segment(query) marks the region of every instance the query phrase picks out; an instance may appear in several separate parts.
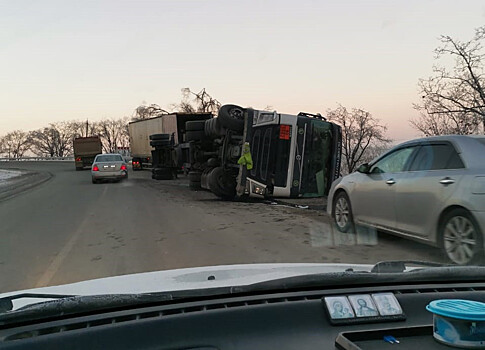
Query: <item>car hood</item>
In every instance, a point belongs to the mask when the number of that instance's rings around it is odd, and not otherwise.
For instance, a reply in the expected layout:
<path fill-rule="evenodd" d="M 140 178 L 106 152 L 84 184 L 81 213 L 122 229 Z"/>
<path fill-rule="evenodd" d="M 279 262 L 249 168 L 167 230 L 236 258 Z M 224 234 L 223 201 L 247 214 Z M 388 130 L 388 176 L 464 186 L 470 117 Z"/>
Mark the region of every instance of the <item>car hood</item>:
<path fill-rule="evenodd" d="M 255 283 L 288 277 L 313 274 L 342 272 L 350 268 L 361 271 L 370 271 L 373 265 L 337 264 L 245 264 L 243 265 L 228 265 L 178 269 L 134 274 L 103 278 L 61 285 L 24 290 L 0 294 L 0 298 L 27 293 L 85 295 L 118 294 L 132 294 L 156 292 L 162 292 L 248 285 Z M 14 309 L 30 304 L 45 301 L 45 299 L 23 298 L 14 301 Z"/>

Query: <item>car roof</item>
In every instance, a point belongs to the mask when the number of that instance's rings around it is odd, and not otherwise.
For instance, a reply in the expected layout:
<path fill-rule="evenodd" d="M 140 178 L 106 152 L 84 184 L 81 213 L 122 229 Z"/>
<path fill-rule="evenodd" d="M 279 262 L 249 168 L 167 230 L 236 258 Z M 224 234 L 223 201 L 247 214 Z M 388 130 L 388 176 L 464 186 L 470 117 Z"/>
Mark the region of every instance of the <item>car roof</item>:
<path fill-rule="evenodd" d="M 433 136 L 420 138 L 411 140 L 404 142 L 399 145 L 400 146 L 408 144 L 421 143 L 436 141 L 454 141 L 458 143 L 468 140 L 480 139 L 481 138 L 485 139 L 485 135 L 441 135 L 439 136 Z"/>

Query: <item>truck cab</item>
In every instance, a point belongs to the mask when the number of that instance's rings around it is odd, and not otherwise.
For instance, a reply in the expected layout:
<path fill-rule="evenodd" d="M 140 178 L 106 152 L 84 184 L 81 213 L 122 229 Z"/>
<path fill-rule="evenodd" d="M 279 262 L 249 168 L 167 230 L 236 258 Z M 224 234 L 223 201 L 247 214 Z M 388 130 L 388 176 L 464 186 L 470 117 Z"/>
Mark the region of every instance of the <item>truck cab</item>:
<path fill-rule="evenodd" d="M 290 197 L 320 197 L 328 193 L 331 183 L 339 176 L 341 153 L 341 130 L 339 126 L 326 120 L 318 114 L 299 113 L 298 116 L 265 111 L 248 110 L 244 139 L 250 146 L 253 163 L 252 169 L 240 169 L 239 183 L 245 181 L 244 195 L 255 196 Z M 239 189 L 238 194 L 242 195 L 243 191 Z"/>

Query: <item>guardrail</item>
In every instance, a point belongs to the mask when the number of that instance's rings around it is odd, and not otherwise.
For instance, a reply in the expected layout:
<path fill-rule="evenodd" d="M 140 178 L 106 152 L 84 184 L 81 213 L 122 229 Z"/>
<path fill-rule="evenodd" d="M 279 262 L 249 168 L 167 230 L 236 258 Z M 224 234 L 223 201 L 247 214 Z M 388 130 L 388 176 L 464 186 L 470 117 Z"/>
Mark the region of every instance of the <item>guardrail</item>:
<path fill-rule="evenodd" d="M 68 157 L 31 157 L 11 158 L 0 158 L 0 162 L 9 162 L 14 161 L 12 162 L 25 161 L 74 161 L 74 157 L 70 156 Z"/>

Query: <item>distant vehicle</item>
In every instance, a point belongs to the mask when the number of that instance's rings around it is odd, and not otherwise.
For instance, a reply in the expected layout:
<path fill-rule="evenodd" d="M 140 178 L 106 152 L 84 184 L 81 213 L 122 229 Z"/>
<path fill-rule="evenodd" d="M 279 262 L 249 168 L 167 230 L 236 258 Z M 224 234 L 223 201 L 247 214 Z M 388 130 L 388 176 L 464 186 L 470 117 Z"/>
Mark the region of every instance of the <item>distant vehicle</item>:
<path fill-rule="evenodd" d="M 175 144 L 179 143 L 185 130 L 185 122 L 191 120 L 203 120 L 212 118 L 212 114 L 208 113 L 171 113 L 151 118 L 134 121 L 129 123 L 128 127 L 129 131 L 130 146 L 132 159 L 132 164 L 133 170 L 140 170 L 144 167 L 152 167 L 152 146 L 160 140 L 155 137 L 155 139 L 150 139 L 150 135 L 168 134 L 169 138 L 173 138 L 171 142 Z M 163 141 L 167 140 L 164 137 Z"/>
<path fill-rule="evenodd" d="M 96 155 L 102 153 L 102 144 L 99 136 L 92 136 L 90 137 L 85 137 L 75 138 L 73 142 L 73 146 L 75 163 L 76 170 L 82 170 L 86 167 L 90 167 L 92 164 Z"/>
<path fill-rule="evenodd" d="M 91 170 L 92 179 L 92 183 L 95 184 L 101 181 L 106 180 L 111 180 L 118 181 L 128 178 L 128 172 L 127 165 L 123 157 L 119 154 L 113 153 L 115 154 L 98 154 L 95 158 Z"/>
<path fill-rule="evenodd" d="M 338 229 L 343 232 L 351 231 L 354 224 L 363 225 L 420 241 L 442 248 L 448 259 L 459 265 L 481 263 L 484 257 L 485 207 L 485 136 L 458 136 L 454 135 L 425 138 L 409 141 L 397 146 L 369 164 L 364 164 L 355 172 L 337 180 L 333 183 L 328 199 L 327 211 L 333 217 Z"/>

